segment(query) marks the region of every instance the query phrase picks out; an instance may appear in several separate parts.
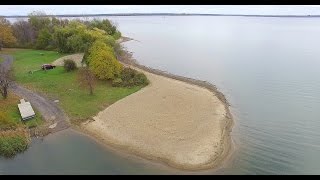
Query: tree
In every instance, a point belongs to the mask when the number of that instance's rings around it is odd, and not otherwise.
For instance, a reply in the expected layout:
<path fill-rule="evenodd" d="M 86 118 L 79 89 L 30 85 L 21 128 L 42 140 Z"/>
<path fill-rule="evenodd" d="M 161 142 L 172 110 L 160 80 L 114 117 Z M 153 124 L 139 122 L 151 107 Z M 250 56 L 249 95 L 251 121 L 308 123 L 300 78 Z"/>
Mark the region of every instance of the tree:
<path fill-rule="evenodd" d="M 60 19 L 59 17 L 59 19 L 55 17 L 52 17 L 51 20 L 52 29 L 53 27 L 60 26 L 65 27 L 69 22 L 69 20 L 67 19 Z"/>
<path fill-rule="evenodd" d="M 115 57 L 114 51 L 112 47 L 106 45 L 103 41 L 97 41 L 92 44 L 88 51 L 87 62 L 89 66 L 90 70 L 92 70 L 93 74 L 95 74 L 98 79 L 100 79 L 104 80 L 113 79 L 119 75 L 122 69 L 122 66 Z"/>
<path fill-rule="evenodd" d="M 35 34 L 31 25 L 28 21 L 21 20 L 17 20 L 13 25 L 13 31 L 14 35 L 17 39 L 18 45 L 19 47 L 32 48 L 32 46 L 36 40 Z"/>
<path fill-rule="evenodd" d="M 41 30 L 40 30 L 36 43 L 36 48 L 41 49 L 47 49 L 52 43 L 52 37 L 48 29 L 46 28 Z"/>
<path fill-rule="evenodd" d="M 103 30 L 109 35 L 113 36 L 118 33 L 120 32 L 116 30 L 118 29 L 117 28 L 116 25 L 111 22 L 107 19 L 100 20 L 94 19 L 94 20 L 90 22 L 88 26 L 90 27 L 88 28 L 94 29 L 92 28 L 97 28 Z"/>
<path fill-rule="evenodd" d="M 76 21 L 71 21 L 70 24 L 65 27 L 57 27 L 55 28 L 54 37 L 55 43 L 59 52 L 62 53 L 69 53 L 80 52 L 84 51 L 84 47 L 86 47 L 86 37 L 85 32 L 87 27 L 84 25 Z"/>
<path fill-rule="evenodd" d="M 62 27 L 56 27 L 55 30 L 54 36 L 54 40 L 58 50 L 58 52 L 62 53 L 66 53 L 70 52 L 70 48 L 67 47 L 67 38 L 70 36 L 67 29 Z"/>
<path fill-rule="evenodd" d="M 3 45 L 3 47 L 13 46 L 16 42 L 16 38 L 14 37 L 12 28 L 9 21 L 4 18 L 0 18 L 0 51 Z"/>
<path fill-rule="evenodd" d="M 41 32 L 39 31 L 45 28 L 50 28 L 51 21 L 49 17 L 46 17 L 46 14 L 44 12 L 38 11 L 34 11 L 28 15 L 29 17 L 28 21 L 31 25 L 33 28 L 33 29 L 35 32 L 36 37 L 38 37 L 38 33 Z"/>
<path fill-rule="evenodd" d="M 9 85 L 11 81 L 11 70 L 6 69 L 3 65 L 0 64 L 0 92 L 3 98 L 6 99 L 8 95 L 8 91 Z"/>
<path fill-rule="evenodd" d="M 68 25 L 64 27 L 60 26 L 61 27 L 55 27 L 53 39 L 57 48 L 60 53 L 67 53 L 84 52 L 91 44 L 97 40 L 102 41 L 108 45 L 114 47 L 115 43 L 115 41 L 113 37 L 109 35 L 103 30 L 95 27 L 91 29 L 87 29 L 89 28 L 85 25 L 85 22 L 78 20 L 72 20 Z"/>
<path fill-rule="evenodd" d="M 78 81 L 80 85 L 80 87 L 87 88 L 89 91 L 90 95 L 93 95 L 94 88 L 96 83 L 95 82 L 95 77 L 94 75 L 88 67 L 84 67 L 80 69 L 79 70 L 78 74 L 77 78 L 78 76 Z"/>

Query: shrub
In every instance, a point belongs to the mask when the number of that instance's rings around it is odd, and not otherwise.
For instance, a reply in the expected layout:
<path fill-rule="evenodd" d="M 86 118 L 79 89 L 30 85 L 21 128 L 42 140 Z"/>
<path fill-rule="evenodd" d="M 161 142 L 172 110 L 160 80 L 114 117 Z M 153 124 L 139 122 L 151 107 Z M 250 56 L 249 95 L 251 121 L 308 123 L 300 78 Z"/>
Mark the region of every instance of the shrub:
<path fill-rule="evenodd" d="M 121 87 L 123 83 L 123 82 L 121 78 L 115 78 L 112 82 L 112 86 L 117 87 Z"/>
<path fill-rule="evenodd" d="M 112 80 L 112 85 L 116 87 L 130 87 L 134 86 L 147 85 L 149 82 L 146 76 L 142 73 L 140 73 L 133 69 L 129 68 L 124 68 L 120 74 L 120 78 L 118 78 L 113 81 Z"/>
<path fill-rule="evenodd" d="M 121 79 L 124 81 L 128 81 L 133 78 L 134 78 L 134 77 L 136 73 L 137 72 L 133 69 L 129 68 L 124 68 L 120 75 Z"/>
<path fill-rule="evenodd" d="M 73 71 L 73 70 L 77 69 L 76 63 L 72 60 L 68 59 L 66 60 L 64 60 L 64 67 L 67 72 Z"/>
<path fill-rule="evenodd" d="M 149 82 L 146 76 L 144 76 L 146 75 L 142 73 L 138 73 L 134 76 L 133 80 L 136 86 L 137 85 L 147 85 Z"/>

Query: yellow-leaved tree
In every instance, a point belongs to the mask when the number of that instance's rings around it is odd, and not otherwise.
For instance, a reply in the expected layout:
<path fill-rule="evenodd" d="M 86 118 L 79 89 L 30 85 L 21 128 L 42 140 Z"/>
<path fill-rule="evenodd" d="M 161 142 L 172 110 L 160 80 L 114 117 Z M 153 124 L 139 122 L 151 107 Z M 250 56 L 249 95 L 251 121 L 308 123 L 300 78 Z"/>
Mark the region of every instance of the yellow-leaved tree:
<path fill-rule="evenodd" d="M 88 51 L 88 55 L 86 59 L 88 65 L 93 74 L 99 79 L 104 80 L 113 79 L 119 75 L 122 69 L 122 64 L 120 64 L 116 58 L 112 47 L 107 45 L 103 42 L 98 40 L 99 41 L 95 41 L 89 49 Z"/>
<path fill-rule="evenodd" d="M 9 21 L 4 18 L 0 18 L 0 51 L 2 47 L 9 47 L 15 44 L 16 43 L 16 39 L 13 34 L 13 31 L 9 22 Z"/>

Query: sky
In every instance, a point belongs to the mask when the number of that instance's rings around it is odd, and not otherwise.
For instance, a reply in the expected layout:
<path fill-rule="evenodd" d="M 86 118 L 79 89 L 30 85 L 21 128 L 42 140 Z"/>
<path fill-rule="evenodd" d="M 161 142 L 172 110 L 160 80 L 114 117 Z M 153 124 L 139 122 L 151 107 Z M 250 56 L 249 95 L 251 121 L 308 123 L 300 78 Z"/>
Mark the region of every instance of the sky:
<path fill-rule="evenodd" d="M 34 11 L 42 11 L 49 15 L 70 14 L 100 14 L 107 13 L 105 14 L 118 13 L 201 13 L 224 14 L 236 14 L 259 15 L 320 15 L 320 5 L 0 5 L 0 15 L 4 16 L 13 15 L 26 15 Z"/>

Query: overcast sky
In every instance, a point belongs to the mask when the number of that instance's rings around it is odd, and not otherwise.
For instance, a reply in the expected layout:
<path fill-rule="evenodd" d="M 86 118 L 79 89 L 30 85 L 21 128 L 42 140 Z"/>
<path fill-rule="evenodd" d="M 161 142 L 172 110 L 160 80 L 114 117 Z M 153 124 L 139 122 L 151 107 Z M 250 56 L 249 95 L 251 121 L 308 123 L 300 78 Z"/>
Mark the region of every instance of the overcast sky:
<path fill-rule="evenodd" d="M 196 13 L 239 14 L 272 15 L 320 15 L 320 5 L 276 5 L 278 6 L 272 5 L 267 6 L 261 5 L 159 5 L 100 5 L 0 5 L 0 14 L 5 16 L 10 15 L 26 15 L 33 11 L 43 11 L 47 14 L 53 15 L 64 14 L 88 14 L 111 13 Z"/>

